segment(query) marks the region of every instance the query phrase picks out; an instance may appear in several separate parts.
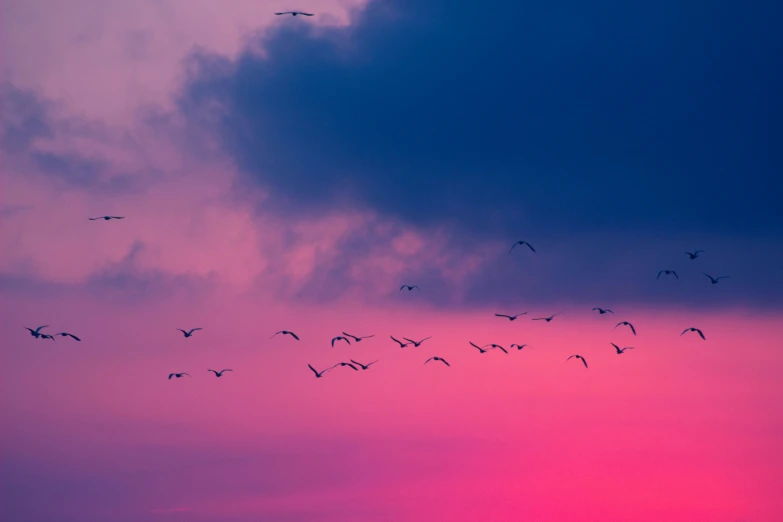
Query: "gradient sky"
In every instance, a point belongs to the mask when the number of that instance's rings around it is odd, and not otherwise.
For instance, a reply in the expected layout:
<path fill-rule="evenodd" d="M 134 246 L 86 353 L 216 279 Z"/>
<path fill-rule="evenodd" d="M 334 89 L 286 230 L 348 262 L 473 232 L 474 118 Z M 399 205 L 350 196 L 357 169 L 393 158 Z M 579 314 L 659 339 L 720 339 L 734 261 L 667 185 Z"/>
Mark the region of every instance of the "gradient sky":
<path fill-rule="evenodd" d="M 0 0 L 0 158 L 0 324 L 3 363 L 0 519 L 16 522 L 489 521 L 771 522 L 783 519 L 783 386 L 783 214 L 778 207 L 783 188 L 780 2 L 705 6 L 667 0 L 654 3 L 549 1 L 470 3 L 459 0 L 321 0 L 317 2 L 141 0 Z M 348 358 L 380 362 L 361 374 L 341 368 L 316 380 L 306 365 L 322 368 Z M 82 336 L 83 342 L 35 340 L 23 328 L 44 324 Z M 478 354 L 467 342 L 531 345 L 521 352 Z M 328 345 L 342 331 L 377 336 L 350 347 Z M 495 318 L 497 312 L 543 316 L 565 311 L 550 323 Z M 418 348 L 399 349 L 388 336 L 433 337 Z M 275 10 L 315 11 L 313 18 L 274 17 Z M 268 337 L 281 328 L 296 331 L 303 341 Z M 104 213 L 128 216 L 120 222 L 86 221 Z M 536 252 L 508 248 L 519 238 L 534 244 Z M 422 363 L 433 354 L 447 358 L 452 367 Z M 575 352 L 586 356 L 590 369 L 564 359 Z M 219 380 L 205 370 L 214 367 L 235 369 Z M 187 371 L 193 379 L 166 380 L 171 371 Z M 712 286 L 702 272 L 731 277 Z M 677 270 L 680 280 L 655 276 L 662 269 Z M 609 342 L 636 349 L 617 357 Z M 186 340 L 176 328 L 205 328 Z M 398 292 L 402 283 L 420 285 L 421 292 Z M 613 325 L 631 320 L 639 335 Z M 614 309 L 616 316 L 598 316 L 595 306 Z M 700 327 L 708 340 L 680 331 Z M 693 262 L 683 252 L 705 249 Z"/>

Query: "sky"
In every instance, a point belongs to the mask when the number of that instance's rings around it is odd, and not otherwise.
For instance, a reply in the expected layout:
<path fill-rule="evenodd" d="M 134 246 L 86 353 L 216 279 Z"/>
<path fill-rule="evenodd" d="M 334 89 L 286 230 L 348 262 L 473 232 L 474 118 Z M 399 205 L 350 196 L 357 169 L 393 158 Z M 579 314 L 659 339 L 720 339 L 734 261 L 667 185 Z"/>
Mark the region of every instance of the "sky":
<path fill-rule="evenodd" d="M 783 392 L 778 375 L 783 359 L 783 245 L 781 119 L 783 6 L 770 2 L 703 7 L 669 0 L 654 3 L 499 1 L 480 6 L 456 0 L 187 1 L 183 0 L 0 0 L 0 282 L 3 428 L 0 449 L 0 519 L 19 522 L 500 521 L 768 522 L 783 519 Z M 316 379 L 307 364 L 320 370 L 349 359 L 376 363 L 364 372 L 340 366 Z M 24 328 L 42 326 L 82 338 L 35 339 Z M 523 350 L 477 352 L 469 343 L 528 344 Z M 373 336 L 358 343 L 329 345 L 342 332 Z M 430 340 L 402 349 L 388 337 Z M 293 9 L 316 13 L 311 17 L 273 15 Z M 296 332 L 302 340 L 271 335 L 284 329 Z M 514 322 L 493 315 L 528 312 Z M 101 215 L 126 216 L 123 220 L 87 221 Z M 234 369 L 218 380 L 207 369 Z M 176 329 L 204 328 L 187 339 Z M 610 343 L 635 347 L 619 356 Z M 529 320 L 561 312 L 550 322 Z M 589 367 L 567 357 L 582 354 Z"/>

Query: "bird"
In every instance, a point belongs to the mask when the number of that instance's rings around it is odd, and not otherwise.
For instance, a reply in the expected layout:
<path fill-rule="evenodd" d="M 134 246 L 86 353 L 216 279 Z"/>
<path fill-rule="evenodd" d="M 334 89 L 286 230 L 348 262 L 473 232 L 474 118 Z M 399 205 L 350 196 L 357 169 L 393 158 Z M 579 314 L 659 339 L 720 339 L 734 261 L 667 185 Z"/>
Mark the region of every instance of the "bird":
<path fill-rule="evenodd" d="M 494 314 L 495 316 L 500 317 L 508 318 L 511 322 L 515 320 L 519 317 L 523 315 L 525 315 L 529 312 L 524 312 L 512 316 L 504 314 Z"/>
<path fill-rule="evenodd" d="M 720 276 L 716 278 L 714 278 L 708 274 L 704 273 L 704 275 L 708 277 L 710 280 L 711 284 L 716 284 L 718 283 L 720 279 L 729 278 L 729 276 Z"/>
<path fill-rule="evenodd" d="M 334 368 L 338 366 L 342 366 L 349 367 L 354 370 L 357 371 L 359 370 L 356 367 L 349 363 L 345 362 L 341 362 L 336 364 L 331 368 Z"/>
<path fill-rule="evenodd" d="M 41 336 L 40 330 L 44 328 L 48 327 L 48 325 L 43 325 L 45 326 L 40 326 L 34 330 L 28 327 L 25 327 L 30 333 L 33 337 L 37 338 Z"/>
<path fill-rule="evenodd" d="M 634 347 L 629 347 L 621 348 L 615 344 L 614 343 L 610 343 L 615 349 L 617 354 L 621 354 L 625 352 L 626 350 L 630 349 L 634 349 Z"/>
<path fill-rule="evenodd" d="M 575 354 L 570 356 L 569 356 L 566 361 L 567 361 L 572 358 L 575 358 L 580 359 L 586 368 L 588 367 L 586 360 L 581 355 Z"/>
<path fill-rule="evenodd" d="M 206 371 L 213 372 L 218 378 L 222 377 L 223 373 L 229 371 L 229 372 L 234 370 L 230 369 L 224 369 L 220 371 L 219 372 L 211 369 L 210 369 Z"/>
<path fill-rule="evenodd" d="M 618 326 L 625 325 L 629 326 L 634 335 L 636 335 L 636 332 L 634 327 L 630 322 L 626 321 L 622 321 L 615 326 L 615 330 Z"/>
<path fill-rule="evenodd" d="M 688 255 L 690 260 L 692 260 L 696 259 L 699 255 L 699 253 L 701 253 L 706 252 L 703 250 L 696 250 L 696 251 L 692 253 L 690 252 L 685 252 L 686 255 Z"/>
<path fill-rule="evenodd" d="M 191 337 L 195 331 L 201 330 L 204 328 L 194 328 L 188 331 L 186 331 L 182 329 L 177 328 L 177 330 L 182 332 L 183 333 L 185 338 Z"/>
<path fill-rule="evenodd" d="M 520 344 L 522 345 L 516 344 L 511 344 L 510 347 L 513 348 L 515 347 L 520 351 L 526 347 L 528 347 L 528 345 L 526 344 Z"/>
<path fill-rule="evenodd" d="M 392 336 L 390 336 L 392 340 L 393 340 L 400 345 L 400 348 L 403 348 L 407 346 L 412 343 L 404 343 L 400 341 Z"/>
<path fill-rule="evenodd" d="M 531 319 L 534 320 L 544 320 L 548 323 L 549 322 L 556 316 L 562 313 L 565 310 L 561 310 L 561 311 L 553 315 L 548 317 L 537 318 Z"/>
<path fill-rule="evenodd" d="M 292 336 L 292 337 L 298 341 L 301 339 L 294 333 L 289 331 L 283 330 L 276 333 L 272 336 L 271 335 L 270 339 L 274 337 L 279 334 L 288 335 Z"/>
<path fill-rule="evenodd" d="M 44 334 L 40 334 L 40 339 L 50 339 L 54 341 L 56 341 L 56 340 L 53 335 Z"/>
<path fill-rule="evenodd" d="M 180 372 L 182 373 L 170 373 L 168 377 L 169 380 L 173 379 L 171 378 L 173 377 L 180 378 L 185 375 L 190 376 L 189 374 L 185 372 Z"/>
<path fill-rule="evenodd" d="M 317 378 L 321 378 L 326 372 L 330 371 L 333 367 L 328 368 L 319 372 L 315 370 L 312 366 L 313 365 L 308 364 L 308 367 L 312 370 L 316 377 Z"/>
<path fill-rule="evenodd" d="M 334 347 L 335 341 L 343 340 L 344 341 L 349 345 L 350 345 L 350 341 L 345 337 L 341 336 L 337 336 L 337 337 L 332 338 L 331 342 L 331 346 Z"/>
<path fill-rule="evenodd" d="M 414 289 L 418 289 L 420 292 L 420 288 L 416 285 L 403 285 L 400 287 L 400 291 L 404 290 L 402 289 L 408 289 L 406 290 L 411 291 Z"/>
<path fill-rule="evenodd" d="M 360 337 L 349 334 L 345 332 L 342 332 L 343 335 L 353 338 L 355 342 L 359 342 L 364 339 L 374 337 L 374 333 L 373 335 L 364 336 Z"/>
<path fill-rule="evenodd" d="M 475 348 L 479 350 L 480 353 L 485 353 L 489 350 L 487 350 L 469 341 L 469 344 Z"/>
<path fill-rule="evenodd" d="M 658 274 L 656 279 L 659 279 L 662 274 L 667 274 L 665 275 L 673 274 L 678 280 L 679 278 L 676 272 L 672 270 L 660 270 Z"/>
<path fill-rule="evenodd" d="M 425 366 L 428 362 L 433 361 L 438 361 L 443 362 L 446 366 L 450 367 L 450 365 L 446 360 L 442 358 L 437 356 L 433 356 L 425 361 Z"/>
<path fill-rule="evenodd" d="M 70 337 L 77 341 L 81 341 L 82 340 L 78 337 L 72 334 L 66 332 L 62 332 L 54 335 L 58 336 L 57 335 L 64 337 Z"/>
<path fill-rule="evenodd" d="M 425 341 L 431 338 L 431 336 L 429 337 L 427 337 L 417 342 L 405 337 L 402 339 L 404 339 L 407 341 L 408 341 L 414 345 L 414 347 L 418 347 Z"/>
<path fill-rule="evenodd" d="M 365 365 L 363 365 L 363 364 L 351 359 L 350 361 L 354 364 L 359 366 L 362 370 L 366 370 L 373 364 L 377 363 L 379 361 L 377 360 L 372 362 Z"/>
<path fill-rule="evenodd" d="M 509 251 L 509 255 L 517 245 L 527 245 L 530 249 L 532 252 L 536 252 L 532 245 L 525 241 L 521 240 L 520 240 L 515 243 L 514 243 Z"/>
<path fill-rule="evenodd" d="M 687 328 L 680 334 L 681 336 L 690 331 L 693 331 L 698 333 L 700 337 L 704 340 L 706 340 L 705 336 L 701 330 L 697 328 L 691 327 L 692 328 Z"/>
<path fill-rule="evenodd" d="M 599 311 L 599 315 L 603 315 L 607 313 L 609 313 L 614 314 L 614 312 L 612 310 L 608 309 L 603 309 L 598 307 L 591 309 L 594 311 Z"/>
<path fill-rule="evenodd" d="M 503 347 L 494 343 L 486 346 L 490 346 L 489 350 L 494 349 L 499 349 L 505 353 L 508 354 L 507 350 Z"/>
<path fill-rule="evenodd" d="M 98 220 L 102 219 L 107 221 L 113 219 L 123 219 L 126 217 L 122 216 L 101 216 L 99 217 L 93 218 L 89 218 L 89 220 Z"/>
<path fill-rule="evenodd" d="M 301 15 L 306 16 L 313 16 L 313 14 L 309 13 L 294 11 L 291 11 L 287 12 L 283 12 L 275 13 L 275 15 L 279 15 L 277 16 L 289 14 L 293 16 Z"/>

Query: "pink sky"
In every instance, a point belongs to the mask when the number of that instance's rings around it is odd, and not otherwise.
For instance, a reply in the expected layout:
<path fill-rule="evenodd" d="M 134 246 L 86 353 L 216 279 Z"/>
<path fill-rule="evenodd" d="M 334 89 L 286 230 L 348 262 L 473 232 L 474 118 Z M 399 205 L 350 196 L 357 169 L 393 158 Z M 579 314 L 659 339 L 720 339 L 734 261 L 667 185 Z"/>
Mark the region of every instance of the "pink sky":
<path fill-rule="evenodd" d="M 493 312 L 554 314 L 521 298 L 518 310 L 441 309 L 423 304 L 417 293 L 396 292 L 409 267 L 434 267 L 456 286 L 495 254 L 478 252 L 466 257 L 449 251 L 444 230 L 420 229 L 365 211 L 336 211 L 321 220 L 291 219 L 266 210 L 261 189 L 236 197 L 237 171 L 228 157 L 195 158 L 182 148 L 183 123 L 174 120 L 161 132 L 139 122 L 136 111 L 149 103 L 168 109 L 182 75 L 181 62 L 195 45 L 232 55 L 247 33 L 279 20 L 269 14 L 287 2 L 136 2 L 3 0 L 3 79 L 50 100 L 55 136 L 38 144 L 44 150 L 73 152 L 106 162 L 98 183 L 127 178 L 137 190 L 118 192 L 62 185 L 25 162 L 3 157 L 0 175 L 3 364 L 2 519 L 16 522 L 321 520 L 326 521 L 764 521 L 783 520 L 783 415 L 779 370 L 783 362 L 783 317 L 744 309 L 712 313 L 667 308 L 616 308 L 617 316 L 599 316 L 587 306 L 563 301 L 564 314 L 551 323 L 495 319 Z M 376 246 L 351 262 L 347 294 L 327 307 L 296 298 L 303 289 L 328 284 L 315 272 L 340 257 L 339 243 L 348 236 Z M 348 24 L 346 8 L 359 2 L 319 1 L 315 24 Z M 321 368 L 349 358 L 380 362 L 364 373 L 340 368 L 316 380 L 306 364 Z M 81 336 L 84 342 L 35 340 L 23 328 L 44 325 Z M 532 350 L 478 354 L 468 343 L 530 343 Z M 341 332 L 377 335 L 356 346 L 328 345 Z M 418 348 L 399 349 L 388 337 L 434 337 Z M 88 222 L 87 216 L 126 214 L 122 222 Z M 281 328 L 296 331 L 303 341 L 268 337 Z M 613 326 L 624 318 L 636 324 L 639 336 Z M 702 328 L 708 340 L 679 333 L 690 325 Z M 488 241 L 481 252 L 504 252 L 507 245 Z M 574 353 L 584 354 L 591 368 L 564 359 Z M 617 357 L 609 342 L 637 348 Z M 172 371 L 187 371 L 193 379 L 166 380 Z M 204 327 L 188 340 L 175 329 Z M 206 368 L 235 370 L 217 380 Z M 436 354 L 453 365 L 422 364 Z"/>

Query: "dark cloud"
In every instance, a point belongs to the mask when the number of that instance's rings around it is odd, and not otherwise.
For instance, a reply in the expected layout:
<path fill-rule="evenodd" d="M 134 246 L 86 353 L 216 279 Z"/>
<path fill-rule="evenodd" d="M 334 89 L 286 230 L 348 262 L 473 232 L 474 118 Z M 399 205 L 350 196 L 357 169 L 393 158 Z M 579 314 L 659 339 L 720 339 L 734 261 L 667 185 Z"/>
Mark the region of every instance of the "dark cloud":
<path fill-rule="evenodd" d="M 305 22 L 285 20 L 235 60 L 199 51 L 190 59 L 179 107 L 193 127 L 213 133 L 245 174 L 245 182 L 263 186 L 274 195 L 264 205 L 285 213 L 319 215 L 347 205 L 363 206 L 420 227 L 448 226 L 456 251 L 481 247 L 479 238 L 527 239 L 539 246 L 539 254 L 500 255 L 458 290 L 442 279 L 437 267 L 405 279 L 426 284 L 436 302 L 592 301 L 653 301 L 705 306 L 782 304 L 783 279 L 778 273 L 783 220 L 777 199 L 782 192 L 781 130 L 783 78 L 778 62 L 783 48 L 777 29 L 783 18 L 778 4 L 700 6 L 669 0 L 646 5 L 606 0 L 595 2 L 497 2 L 491 6 L 462 2 L 373 1 L 365 11 L 355 13 L 353 27 L 310 30 Z M 362 256 L 367 247 L 346 245 L 346 258 L 322 264 L 301 297 L 327 301 L 348 281 L 349 264 Z M 707 247 L 703 267 L 734 276 L 725 286 L 701 288 L 706 279 L 682 252 Z M 665 290 L 653 279 L 660 268 L 688 271 L 679 290 Z"/>
<path fill-rule="evenodd" d="M 297 20 L 287 20 L 263 38 L 264 56 L 249 51 L 234 61 L 201 53 L 190 62 L 190 80 L 179 103 L 192 122 L 210 125 L 246 174 L 274 191 L 281 208 L 318 212 L 349 199 L 418 224 L 453 222 L 466 231 L 512 235 L 533 229 L 547 234 L 621 231 L 639 233 L 702 232 L 715 229 L 730 233 L 751 234 L 783 231 L 783 219 L 774 197 L 782 191 L 780 150 L 782 73 L 777 63 L 783 47 L 776 35 L 782 9 L 775 3 L 702 7 L 671 0 L 644 5 L 608 0 L 596 2 L 496 2 L 492 7 L 464 2 L 417 2 L 394 0 L 373 3 L 356 17 L 354 28 L 311 31 Z"/>

